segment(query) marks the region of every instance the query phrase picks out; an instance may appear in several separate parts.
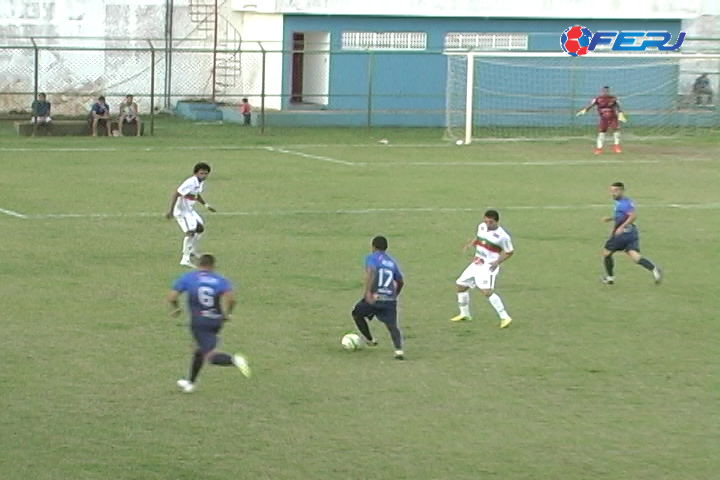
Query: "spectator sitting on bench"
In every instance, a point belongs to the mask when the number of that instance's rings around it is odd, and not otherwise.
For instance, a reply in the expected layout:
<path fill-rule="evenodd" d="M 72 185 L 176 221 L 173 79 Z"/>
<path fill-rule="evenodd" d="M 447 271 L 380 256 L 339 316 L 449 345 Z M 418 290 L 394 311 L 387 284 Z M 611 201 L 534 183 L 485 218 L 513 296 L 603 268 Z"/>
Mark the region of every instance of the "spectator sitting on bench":
<path fill-rule="evenodd" d="M 51 116 L 51 103 L 47 101 L 46 93 L 40 93 L 35 101 L 34 99 L 31 107 L 32 111 L 31 123 L 34 125 L 33 135 L 36 134 L 40 126 L 46 127 L 51 131 L 51 124 L 52 120 Z"/>
<path fill-rule="evenodd" d="M 103 125 L 105 126 L 107 132 L 107 136 L 111 136 L 111 123 L 109 113 L 110 113 L 110 109 L 108 105 L 105 101 L 105 97 L 101 95 L 93 105 L 90 112 L 91 130 L 91 136 L 97 136 L 97 130 L 98 126 Z"/>
<path fill-rule="evenodd" d="M 136 127 L 136 136 L 141 136 L 141 120 L 138 115 L 138 106 L 133 100 L 133 95 L 127 95 L 125 101 L 120 104 L 119 110 L 120 114 L 119 118 L 118 127 L 121 137 L 123 130 L 123 124 L 134 124 Z"/>
<path fill-rule="evenodd" d="M 693 93 L 696 98 L 696 105 L 703 105 L 712 106 L 712 97 L 713 93 L 710 85 L 710 81 L 706 72 L 696 79 L 693 85 Z"/>

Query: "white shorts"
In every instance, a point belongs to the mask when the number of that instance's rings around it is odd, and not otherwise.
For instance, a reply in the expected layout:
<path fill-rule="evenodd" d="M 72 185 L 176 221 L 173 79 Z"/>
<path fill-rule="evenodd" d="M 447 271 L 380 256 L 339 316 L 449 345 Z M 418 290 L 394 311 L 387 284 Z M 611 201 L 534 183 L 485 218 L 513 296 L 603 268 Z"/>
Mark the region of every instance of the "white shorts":
<path fill-rule="evenodd" d="M 50 116 L 46 116 L 43 120 L 39 121 L 39 123 L 50 123 L 52 120 Z M 36 117 L 32 117 L 31 119 L 31 123 L 34 124 L 36 123 Z"/>
<path fill-rule="evenodd" d="M 457 285 L 465 286 L 471 288 L 476 288 L 486 290 L 490 290 L 494 289 L 495 281 L 498 271 L 498 269 L 491 271 L 487 265 L 471 263 L 456 280 Z"/>
<path fill-rule="evenodd" d="M 183 232 L 185 233 L 196 230 L 198 224 L 203 225 L 203 220 L 197 212 L 193 211 L 191 212 L 185 213 L 175 216 L 175 218 Z"/>

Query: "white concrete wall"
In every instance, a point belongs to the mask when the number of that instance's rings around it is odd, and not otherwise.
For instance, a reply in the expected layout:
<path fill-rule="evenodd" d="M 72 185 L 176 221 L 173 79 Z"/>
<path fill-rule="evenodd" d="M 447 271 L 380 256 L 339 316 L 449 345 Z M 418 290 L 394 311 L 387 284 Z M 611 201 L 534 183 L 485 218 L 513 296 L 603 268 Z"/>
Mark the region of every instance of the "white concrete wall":
<path fill-rule="evenodd" d="M 97 50 L 103 48 L 132 47 L 147 47 L 147 42 L 119 42 L 108 40 L 108 37 L 142 38 L 163 36 L 165 20 L 165 0 L 38 0 L 30 2 L 26 0 L 0 0 L 0 45 L 31 45 L 30 37 L 35 38 L 38 46 L 59 47 L 80 47 L 86 50 L 40 50 L 38 88 L 49 93 L 54 113 L 71 114 L 84 114 L 95 96 L 112 92 L 117 94 L 107 96 L 113 109 L 125 92 L 139 94 L 138 101 L 141 108 L 150 106 L 141 95 L 149 92 L 150 53 L 109 51 Z M 0 62 L 3 68 L 3 76 L 10 80 L 0 87 L 0 111 L 28 108 L 32 98 L 34 64 L 32 50 L 14 50 L 0 49 Z M 7 88 L 8 83 L 14 84 L 11 88 Z"/>
<path fill-rule="evenodd" d="M 283 16 L 279 14 L 266 14 L 254 12 L 245 12 L 231 11 L 228 17 L 233 26 L 240 32 L 243 39 L 242 46 L 242 82 L 239 87 L 242 94 L 248 96 L 250 104 L 257 106 L 260 104 L 260 96 L 262 88 L 262 49 L 266 50 L 265 68 L 266 78 L 265 88 L 266 100 L 266 108 L 273 109 L 280 109 L 282 88 L 282 67 L 283 57 L 281 52 L 283 36 Z"/>

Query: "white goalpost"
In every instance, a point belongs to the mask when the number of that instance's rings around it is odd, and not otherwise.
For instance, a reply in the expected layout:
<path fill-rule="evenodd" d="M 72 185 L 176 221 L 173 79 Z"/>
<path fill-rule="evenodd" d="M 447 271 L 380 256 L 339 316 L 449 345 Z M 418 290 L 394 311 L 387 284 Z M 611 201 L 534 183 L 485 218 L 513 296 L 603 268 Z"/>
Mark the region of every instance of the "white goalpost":
<path fill-rule="evenodd" d="M 506 52 L 452 51 L 444 51 L 447 59 L 446 90 L 446 139 L 468 143 L 481 140 L 552 140 L 587 137 L 593 133 L 596 120 L 592 113 L 576 118 L 575 113 L 598 95 L 603 86 L 610 86 L 612 94 L 616 96 L 629 121 L 622 128 L 633 137 L 642 138 L 675 137 L 687 135 L 720 134 L 720 111 L 718 85 L 720 81 L 720 54 L 642 53 L 594 53 L 581 57 L 572 57 L 562 52 Z M 708 74 L 714 95 L 710 101 L 693 92 L 693 82 L 703 73 Z"/>

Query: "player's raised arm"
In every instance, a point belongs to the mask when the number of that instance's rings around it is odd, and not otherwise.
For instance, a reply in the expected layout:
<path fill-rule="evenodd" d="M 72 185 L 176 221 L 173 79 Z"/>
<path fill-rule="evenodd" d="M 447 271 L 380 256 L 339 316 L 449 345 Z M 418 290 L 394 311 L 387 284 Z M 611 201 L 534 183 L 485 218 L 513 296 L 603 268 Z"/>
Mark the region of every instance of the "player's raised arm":
<path fill-rule="evenodd" d="M 168 211 L 165 217 L 169 219 L 173 217 L 173 210 L 177 201 L 180 196 L 180 194 L 177 190 L 175 191 L 174 191 L 170 201 L 170 203 Z"/>
<path fill-rule="evenodd" d="M 593 98 L 589 105 L 579 110 L 576 114 L 576 116 L 579 116 L 584 114 L 597 104 L 597 98 Z"/>

